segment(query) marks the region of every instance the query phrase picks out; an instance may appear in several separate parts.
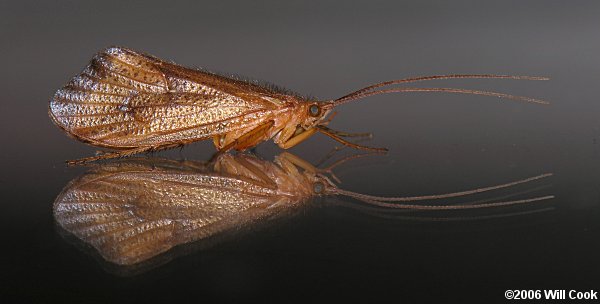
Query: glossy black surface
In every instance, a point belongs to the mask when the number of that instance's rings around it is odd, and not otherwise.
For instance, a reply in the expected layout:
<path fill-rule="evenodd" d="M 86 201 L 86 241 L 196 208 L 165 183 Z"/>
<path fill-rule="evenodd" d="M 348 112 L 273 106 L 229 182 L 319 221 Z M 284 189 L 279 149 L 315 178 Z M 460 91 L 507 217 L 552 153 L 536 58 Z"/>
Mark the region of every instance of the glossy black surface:
<path fill-rule="evenodd" d="M 350 6 L 329 2 L 313 5 L 269 3 L 167 4 L 163 2 L 130 4 L 104 1 L 93 6 L 66 2 L 0 4 L 0 16 L 2 100 L 0 126 L 2 149 L 0 232 L 2 241 L 0 297 L 25 302 L 81 302 L 184 301 L 304 299 L 382 299 L 391 296 L 394 301 L 503 302 L 506 289 L 599 289 L 600 186 L 600 89 L 600 39 L 597 2 L 505 1 L 493 4 L 466 1 L 388 4 L 367 2 Z M 170 262 L 129 273 L 102 263 L 97 256 L 55 226 L 51 204 L 64 186 L 87 168 L 65 167 L 63 160 L 93 155 L 95 149 L 73 140 L 54 127 L 46 114 L 48 99 L 99 50 L 110 45 L 123 45 L 186 65 L 249 76 L 324 99 L 336 98 L 370 83 L 411 76 L 453 73 L 489 73 L 550 76 L 552 81 L 464 80 L 429 82 L 422 86 L 486 89 L 546 99 L 553 105 L 541 106 L 484 97 L 429 93 L 379 96 L 342 106 L 330 127 L 346 131 L 375 133 L 371 145 L 388 147 L 391 153 L 353 161 L 336 170 L 344 189 L 377 195 L 416 195 L 442 193 L 501 183 L 547 172 L 556 174 L 549 180 L 513 190 L 523 197 L 553 194 L 557 199 L 523 207 L 429 214 L 397 213 L 373 214 L 347 207 L 359 205 L 352 200 L 325 198 L 310 202 L 311 209 L 208 246 L 200 245 L 179 249 Z M 335 143 L 319 134 L 291 151 L 314 164 L 330 151 Z M 167 157 L 207 160 L 214 149 L 207 141 L 159 154 Z M 271 142 L 258 147 L 257 152 L 269 160 L 280 151 Z M 512 191 L 477 196 L 481 199 L 507 195 Z"/>

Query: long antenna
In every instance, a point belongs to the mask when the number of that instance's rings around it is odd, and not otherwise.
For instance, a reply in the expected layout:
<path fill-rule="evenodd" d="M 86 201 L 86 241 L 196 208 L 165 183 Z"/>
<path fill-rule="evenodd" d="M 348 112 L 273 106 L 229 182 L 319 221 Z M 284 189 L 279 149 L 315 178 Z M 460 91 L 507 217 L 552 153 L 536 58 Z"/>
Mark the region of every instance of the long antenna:
<path fill-rule="evenodd" d="M 479 204 L 461 205 L 431 205 L 394 203 L 378 201 L 375 200 L 363 199 L 356 197 L 355 198 L 365 203 L 379 207 L 399 209 L 428 210 L 449 210 L 472 209 L 495 207 L 505 206 L 529 203 L 551 199 L 555 198 L 552 194 L 547 196 L 539 197 L 529 199 L 515 200 L 511 201 L 495 202 Z M 341 192 L 338 194 L 347 195 Z"/>
<path fill-rule="evenodd" d="M 547 173 L 536 176 L 520 180 L 498 185 L 474 189 L 470 190 L 444 194 L 420 196 L 404 197 L 385 197 L 375 196 L 353 192 L 341 189 L 336 189 L 336 193 L 362 200 L 369 200 L 383 202 L 407 202 L 442 199 L 451 198 L 475 194 L 495 190 L 506 188 L 544 178 L 554 175 L 551 173 Z"/>
<path fill-rule="evenodd" d="M 478 95 L 490 96 L 527 102 L 547 105 L 549 102 L 543 100 L 521 96 L 507 94 L 495 92 L 452 88 L 416 88 L 410 87 L 408 88 L 403 88 L 383 90 L 365 92 L 351 96 L 350 97 L 333 101 L 333 105 L 335 106 L 359 99 L 375 95 L 392 93 L 409 92 L 439 92 L 454 93 Z"/>
<path fill-rule="evenodd" d="M 546 77 L 528 76 L 496 75 L 490 74 L 454 74 L 452 75 L 439 75 L 416 77 L 387 81 L 371 85 L 355 91 L 332 101 L 336 105 L 341 104 L 353 100 L 369 96 L 376 95 L 376 94 L 365 95 L 365 93 L 372 91 L 377 88 L 390 85 L 422 81 L 446 79 L 503 79 L 526 80 L 533 80 L 537 81 L 550 79 Z M 406 91 L 393 91 L 383 90 L 377 94 L 399 92 L 408 92 Z M 457 94 L 459 90 L 463 93 L 471 94 L 469 90 L 453 89 Z M 512 95 L 497 93 L 495 96 L 505 98 Z M 544 101 L 543 101 L 538 103 L 548 104 Z M 524 96 L 521 100 L 527 99 Z M 481 96 L 486 94 L 477 94 Z M 512 99 L 520 99 L 518 98 L 509 98 Z M 427 91 L 431 92 L 432 90 Z"/>
<path fill-rule="evenodd" d="M 381 87 L 394 84 L 408 83 L 415 82 L 432 80 L 449 79 L 503 79 L 526 80 L 532 80 L 536 81 L 543 80 L 549 80 L 549 77 L 527 76 L 500 75 L 488 74 L 451 74 L 449 75 L 440 75 L 424 76 L 407 78 L 401 79 L 382 82 L 371 85 L 355 91 L 337 99 L 338 100 L 345 98 Z"/>

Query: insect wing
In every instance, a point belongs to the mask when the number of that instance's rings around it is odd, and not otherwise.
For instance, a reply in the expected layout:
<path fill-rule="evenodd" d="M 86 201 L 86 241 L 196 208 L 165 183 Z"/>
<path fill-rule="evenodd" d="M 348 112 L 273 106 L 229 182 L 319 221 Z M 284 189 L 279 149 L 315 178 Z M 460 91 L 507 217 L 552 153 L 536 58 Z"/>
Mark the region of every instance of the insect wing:
<path fill-rule="evenodd" d="M 113 47 L 98 53 L 82 73 L 76 76 L 64 87 L 58 90 L 50 102 L 50 115 L 56 124 L 73 136 L 83 141 L 99 146 L 124 149 L 145 146 L 158 146 L 176 143 L 184 143 L 208 138 L 215 135 L 246 127 L 250 124 L 255 123 L 276 105 L 277 95 L 259 86 L 196 70 L 184 68 L 125 48 Z"/>
<path fill-rule="evenodd" d="M 105 166 L 85 175 L 66 186 L 54 203 L 54 216 L 59 225 L 83 241 L 95 247 L 106 260 L 123 265 L 131 265 L 148 259 L 168 250 L 176 245 L 207 238 L 232 229 L 250 226 L 253 222 L 281 213 L 292 205 L 291 198 L 274 194 L 273 190 L 254 183 L 249 179 L 220 175 L 196 168 L 186 170 L 152 166 L 134 166 L 126 164 L 118 167 Z"/>

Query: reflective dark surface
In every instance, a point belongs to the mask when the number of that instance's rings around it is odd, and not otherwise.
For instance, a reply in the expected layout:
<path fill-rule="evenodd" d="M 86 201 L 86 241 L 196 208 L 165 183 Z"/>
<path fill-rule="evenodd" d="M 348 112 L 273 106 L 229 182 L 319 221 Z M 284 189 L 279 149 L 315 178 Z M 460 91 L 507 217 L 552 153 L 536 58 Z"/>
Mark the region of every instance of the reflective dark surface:
<path fill-rule="evenodd" d="M 53 212 L 55 221 L 66 238 L 73 238 L 75 246 L 88 247 L 97 255 L 121 273 L 133 275 L 167 262 L 179 252 L 190 251 L 182 248 L 202 247 L 222 241 L 232 235 L 254 230 L 277 219 L 286 218 L 319 204 L 335 204 L 359 210 L 369 215 L 390 219 L 432 221 L 464 221 L 516 216 L 555 210 L 546 201 L 554 199 L 552 195 L 521 198 L 549 186 L 537 185 L 549 174 L 489 187 L 442 195 L 436 198 L 418 197 L 390 198 L 373 196 L 342 190 L 326 176 L 336 179 L 333 169 L 354 157 L 350 156 L 320 169 L 285 151 L 270 162 L 249 153 L 219 154 L 210 162 L 158 158 L 134 157 L 90 164 L 91 169 L 68 183 L 54 201 Z M 483 194 L 495 193 L 495 197 L 473 201 Z M 345 200 L 336 202 L 332 196 L 344 196 Z M 315 204 L 314 198 L 327 198 Z M 356 198 L 358 204 L 346 198 Z M 443 217 L 444 211 L 452 215 Z M 518 190 L 526 186 L 531 189 Z M 363 157 L 368 154 L 354 154 Z"/>
<path fill-rule="evenodd" d="M 314 5 L 268 3 L 263 5 L 238 3 L 181 5 L 100 3 L 96 6 L 80 6 L 73 3 L 0 4 L 3 103 L 1 108 L 2 210 L 0 217 L 3 244 L 0 293 L 3 298 L 43 302 L 54 300 L 72 302 L 208 300 L 257 299 L 382 299 L 388 295 L 397 301 L 472 301 L 503 302 L 505 289 L 599 289 L 600 152 L 599 25 L 600 6 L 593 1 L 576 3 L 504 1 L 493 5 L 467 1 L 450 3 L 360 4 L 347 7 L 332 2 Z M 148 52 L 183 65 L 246 75 L 325 99 L 338 97 L 369 83 L 411 76 L 447 73 L 489 73 L 551 76 L 551 82 L 460 80 L 438 82 L 434 85 L 494 90 L 550 100 L 551 106 L 538 106 L 483 97 L 440 94 L 411 94 L 380 96 L 343 106 L 331 126 L 344 131 L 374 132 L 372 145 L 389 147 L 388 155 L 361 159 L 335 170 L 345 189 L 363 193 L 404 196 L 443 193 L 496 184 L 546 172 L 556 173 L 542 189 L 522 195 L 554 194 L 556 199 L 525 209 L 498 210 L 490 213 L 445 213 L 428 220 L 413 219 L 411 214 L 373 214 L 348 207 L 344 199 L 325 199 L 312 202 L 315 207 L 242 236 L 199 249 L 191 250 L 147 271 L 125 276 L 109 269 L 85 249 L 81 250 L 54 223 L 51 205 L 63 187 L 87 168 L 66 168 L 62 161 L 94 154 L 95 149 L 71 139 L 51 124 L 46 112 L 49 97 L 88 62 L 92 54 L 109 45 L 122 45 Z M 336 144 L 317 135 L 293 149 L 294 153 L 315 164 Z M 208 160 L 214 149 L 208 141 L 159 154 L 166 157 Z M 257 152 L 269 160 L 281 151 L 269 143 L 259 146 Z"/>

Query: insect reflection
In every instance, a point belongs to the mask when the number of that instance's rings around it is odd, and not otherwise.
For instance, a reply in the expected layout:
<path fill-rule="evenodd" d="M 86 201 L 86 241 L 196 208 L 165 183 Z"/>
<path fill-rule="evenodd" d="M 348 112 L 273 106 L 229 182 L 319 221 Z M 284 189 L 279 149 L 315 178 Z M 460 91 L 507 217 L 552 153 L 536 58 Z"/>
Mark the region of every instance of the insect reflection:
<path fill-rule="evenodd" d="M 54 123 L 72 137 L 94 146 L 118 150 L 70 162 L 77 163 L 119 157 L 145 152 L 171 148 L 202 140 L 212 140 L 217 150 L 223 152 L 233 149 L 241 151 L 254 147 L 264 141 L 271 139 L 283 149 L 288 149 L 306 140 L 318 132 L 327 136 L 345 145 L 359 149 L 383 151 L 387 149 L 362 146 L 347 139 L 351 137 L 364 136 L 365 132 L 354 134 L 332 130 L 328 125 L 334 114 L 333 110 L 343 104 L 379 94 L 410 92 L 440 92 L 481 95 L 541 104 L 548 104 L 542 100 L 493 92 L 451 88 L 430 87 L 426 88 L 406 87 L 382 89 L 391 85 L 446 79 L 490 79 L 548 80 L 544 77 L 479 74 L 457 75 L 440 75 L 399 79 L 374 84 L 332 100 L 319 101 L 303 97 L 288 91 L 184 67 L 122 47 L 112 47 L 98 53 L 83 71 L 55 93 L 49 104 L 49 115 Z"/>
<path fill-rule="evenodd" d="M 210 238 L 234 230 L 239 230 L 294 211 L 301 207 L 313 196 L 338 195 L 354 198 L 364 204 L 380 208 L 431 210 L 447 210 L 484 208 L 529 203 L 553 198 L 548 196 L 520 200 L 478 203 L 466 205 L 450 205 L 414 202 L 456 197 L 504 188 L 537 180 L 551 175 L 545 174 L 504 184 L 453 193 L 412 197 L 381 197 L 357 193 L 341 189 L 331 180 L 336 178 L 330 170 L 345 160 L 324 169 L 320 169 L 289 153 L 283 153 L 270 162 L 251 155 L 240 154 L 236 155 L 224 154 L 209 162 L 183 161 L 145 158 L 117 161 L 95 166 L 87 173 L 69 183 L 57 197 L 54 204 L 54 216 L 60 226 L 84 242 L 94 247 L 103 258 L 110 262 L 122 265 L 136 264 L 158 255 L 177 245 Z"/>

